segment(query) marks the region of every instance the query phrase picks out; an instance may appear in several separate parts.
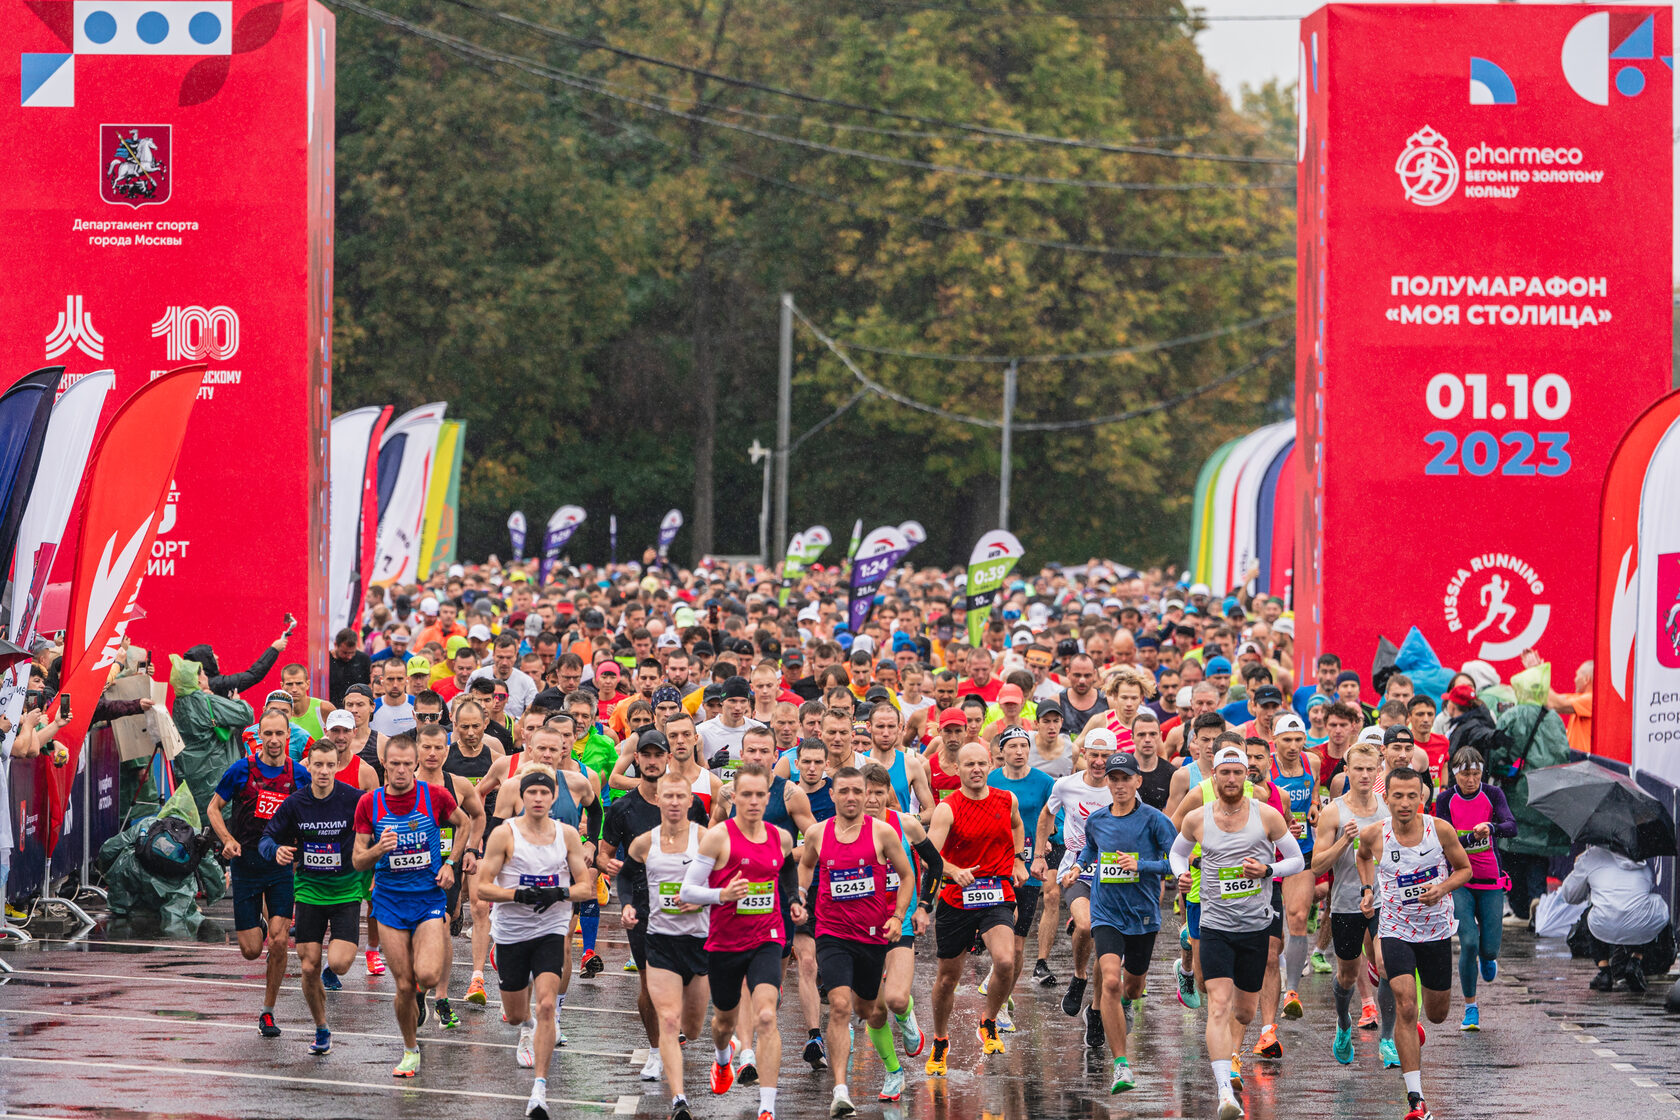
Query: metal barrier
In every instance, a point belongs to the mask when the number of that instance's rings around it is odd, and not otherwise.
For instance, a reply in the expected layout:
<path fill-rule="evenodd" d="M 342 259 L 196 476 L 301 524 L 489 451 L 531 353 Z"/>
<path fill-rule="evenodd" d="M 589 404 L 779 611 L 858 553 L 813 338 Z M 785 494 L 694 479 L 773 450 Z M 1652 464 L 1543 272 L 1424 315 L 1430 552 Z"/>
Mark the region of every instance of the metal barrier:
<path fill-rule="evenodd" d="M 78 898 L 92 891 L 97 897 L 94 868 L 99 847 L 119 830 L 120 755 L 113 731 L 106 725 L 89 731 L 82 750 L 86 763 L 72 784 L 64 828 L 49 862 L 44 845 L 48 816 L 49 781 L 53 763 L 44 757 L 10 759 L 9 776 L 14 848 L 6 889 L 6 901 L 13 903 L 37 896 L 52 895 L 72 876 L 79 878 Z"/>

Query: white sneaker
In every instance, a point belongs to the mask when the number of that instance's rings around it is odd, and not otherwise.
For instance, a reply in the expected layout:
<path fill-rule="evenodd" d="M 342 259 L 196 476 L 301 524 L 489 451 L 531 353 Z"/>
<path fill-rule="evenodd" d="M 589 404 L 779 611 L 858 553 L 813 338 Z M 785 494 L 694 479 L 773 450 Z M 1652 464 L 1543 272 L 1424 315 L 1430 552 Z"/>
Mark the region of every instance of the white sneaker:
<path fill-rule="evenodd" d="M 996 1019 L 998 1030 L 1002 1032 L 1014 1032 L 1018 1029 L 1013 1022 L 1011 1014 L 1013 1006 L 1013 1000 L 1009 999 L 999 1011 Z"/>
<path fill-rule="evenodd" d="M 857 1110 L 846 1089 L 837 1085 L 834 1089 L 829 1114 L 831 1118 L 847 1117 L 855 1114 Z"/>
<path fill-rule="evenodd" d="M 533 1027 L 521 1026 L 515 1053 L 516 1064 L 521 1068 L 534 1068 L 534 1031 Z"/>
<path fill-rule="evenodd" d="M 653 1048 L 646 1063 L 640 1072 L 640 1079 L 646 1081 L 658 1081 L 662 1079 L 664 1073 L 661 1053 L 657 1048 Z"/>
<path fill-rule="evenodd" d="M 526 1106 L 525 1115 L 529 1120 L 549 1120 L 548 1103 L 546 1093 L 546 1081 L 539 1079 L 533 1085 L 531 1093 Z"/>
<path fill-rule="evenodd" d="M 980 983 L 977 990 L 979 995 L 983 997 L 988 994 L 990 984 L 994 975 L 989 971 L 985 978 Z"/>
<path fill-rule="evenodd" d="M 1222 1096 L 1218 1108 L 1218 1114 L 1219 1120 L 1242 1120 L 1245 1114 L 1241 1105 L 1234 1096 Z"/>

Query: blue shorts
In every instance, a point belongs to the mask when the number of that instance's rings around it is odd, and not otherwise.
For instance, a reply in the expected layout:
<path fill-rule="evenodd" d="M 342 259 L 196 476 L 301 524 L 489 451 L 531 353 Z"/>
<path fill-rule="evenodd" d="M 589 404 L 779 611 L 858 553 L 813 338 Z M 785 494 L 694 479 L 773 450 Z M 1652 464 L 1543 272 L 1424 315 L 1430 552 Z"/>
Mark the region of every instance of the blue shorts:
<path fill-rule="evenodd" d="M 291 868 L 267 863 L 252 868 L 243 861 L 235 861 L 231 868 L 233 906 L 236 931 L 265 927 L 264 909 L 270 919 L 279 917 L 291 920 L 294 911 L 293 872 Z"/>
<path fill-rule="evenodd" d="M 1195 940 L 1200 940 L 1200 925 L 1201 903 L 1186 901 L 1185 905 L 1187 925 L 1190 937 Z"/>
<path fill-rule="evenodd" d="M 372 893 L 372 915 L 381 927 L 411 932 L 428 920 L 445 920 L 447 913 L 447 896 L 440 887 L 431 891 L 414 893 L 382 891 L 376 885 Z"/>

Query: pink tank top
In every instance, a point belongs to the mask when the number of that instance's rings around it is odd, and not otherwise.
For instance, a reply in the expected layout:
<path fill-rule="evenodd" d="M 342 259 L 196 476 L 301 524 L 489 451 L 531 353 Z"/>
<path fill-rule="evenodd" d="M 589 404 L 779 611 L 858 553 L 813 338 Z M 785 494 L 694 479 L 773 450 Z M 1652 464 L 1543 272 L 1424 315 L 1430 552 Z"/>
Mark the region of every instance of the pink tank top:
<path fill-rule="evenodd" d="M 868 944 L 887 944 L 889 932 L 888 923 L 896 904 L 896 884 L 892 894 L 885 888 L 890 865 L 878 859 L 873 838 L 873 818 L 865 816 L 856 838 L 843 844 L 837 837 L 837 819 L 832 818 L 823 824 L 819 889 L 821 899 L 816 909 L 815 931 L 818 936 L 833 936 Z"/>
<path fill-rule="evenodd" d="M 1472 868 L 1472 881 L 1467 885 L 1474 889 L 1496 889 L 1500 879 L 1499 867 L 1492 836 L 1479 840 L 1474 833 L 1476 825 L 1492 823 L 1491 800 L 1479 789 L 1475 797 L 1465 798 L 1455 783 L 1452 787 L 1447 809 L 1451 822 L 1468 857 Z"/>
<path fill-rule="evenodd" d="M 709 887 L 722 888 L 740 874 L 750 883 L 748 894 L 733 903 L 721 903 L 713 907 L 706 944 L 708 951 L 731 952 L 753 949 L 767 942 L 786 943 L 777 888 L 777 878 L 783 863 L 781 832 L 775 825 L 765 824 L 766 839 L 756 844 L 748 840 L 733 817 L 725 822 L 730 843 L 728 860 L 712 870 L 708 882 Z"/>

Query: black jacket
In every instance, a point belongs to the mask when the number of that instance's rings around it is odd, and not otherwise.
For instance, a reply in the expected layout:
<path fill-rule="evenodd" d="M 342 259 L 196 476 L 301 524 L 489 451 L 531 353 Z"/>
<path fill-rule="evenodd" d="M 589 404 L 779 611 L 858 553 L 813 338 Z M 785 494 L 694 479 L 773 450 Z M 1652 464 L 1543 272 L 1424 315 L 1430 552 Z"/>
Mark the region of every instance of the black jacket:
<path fill-rule="evenodd" d="M 202 667 L 209 680 L 209 690 L 216 695 L 227 696 L 235 691 L 245 692 L 250 690 L 271 672 L 278 657 L 278 651 L 271 646 L 266 647 L 249 669 L 242 673 L 220 674 L 218 662 L 211 646 L 206 643 L 187 649 L 183 659 L 196 662 Z"/>
<path fill-rule="evenodd" d="M 329 678 L 328 699 L 336 707 L 341 707 L 348 687 L 354 684 L 371 685 L 371 660 L 365 651 L 358 649 L 348 661 L 329 655 Z"/>

